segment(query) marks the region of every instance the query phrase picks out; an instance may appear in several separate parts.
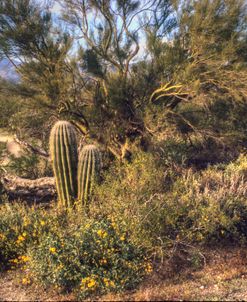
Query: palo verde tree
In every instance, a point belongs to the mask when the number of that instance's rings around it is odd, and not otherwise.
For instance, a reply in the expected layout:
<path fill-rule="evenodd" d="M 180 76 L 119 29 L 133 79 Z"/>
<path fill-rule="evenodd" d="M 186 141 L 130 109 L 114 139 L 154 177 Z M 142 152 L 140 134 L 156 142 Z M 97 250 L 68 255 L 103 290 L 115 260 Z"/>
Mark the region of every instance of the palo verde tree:
<path fill-rule="evenodd" d="M 139 138 L 143 144 L 146 133 L 145 126 L 143 122 L 143 108 L 140 107 L 140 99 L 143 103 L 143 91 L 139 91 L 135 90 L 136 84 L 136 75 L 132 73 L 134 62 L 138 55 L 140 48 L 144 48 L 144 29 L 147 24 L 155 22 L 160 23 L 160 27 L 171 26 L 169 22 L 171 9 L 171 4 L 169 0 L 153 0 L 137 1 L 133 0 L 123 1 L 97 0 L 68 0 L 60 2 L 64 8 L 64 19 L 73 28 L 76 33 L 76 38 L 80 41 L 82 46 L 78 54 L 78 58 L 80 63 L 80 70 L 88 79 L 88 83 L 85 90 L 89 100 L 85 111 L 90 110 L 86 115 L 94 137 L 99 141 L 105 143 L 114 155 L 119 158 L 123 158 L 130 154 L 132 147 Z M 150 92 L 147 89 L 145 96 Z"/>
<path fill-rule="evenodd" d="M 31 135 L 42 140 L 42 133 L 48 134 L 45 131 L 40 131 L 40 128 L 49 130 L 50 125 L 53 123 L 54 118 L 59 119 L 62 114 L 65 101 L 74 102 L 76 88 L 71 70 L 69 52 L 72 45 L 72 38 L 60 28 L 54 24 L 49 8 L 41 6 L 37 1 L 25 0 L 18 1 L 12 0 L 3 0 L 0 4 L 0 55 L 11 62 L 15 67 L 20 77 L 19 81 L 10 85 L 6 85 L 2 91 L 5 96 L 10 98 L 17 97 L 22 109 L 17 112 L 12 118 L 11 126 L 15 129 L 23 129 L 22 133 Z M 70 111 L 67 115 L 74 115 Z M 80 115 L 78 110 L 77 115 Z"/>
<path fill-rule="evenodd" d="M 156 35 L 148 27 L 147 34 L 148 47 L 151 55 L 153 65 L 157 65 L 156 69 L 160 71 L 162 82 L 151 96 L 150 102 L 155 105 L 155 119 L 148 118 L 148 124 L 155 135 L 160 136 L 162 131 L 167 134 L 167 128 L 172 135 L 176 132 L 181 134 L 193 144 L 199 141 L 208 146 L 207 141 L 213 146 L 212 141 L 222 146 L 240 145 L 246 142 L 246 119 L 241 118 L 247 113 L 247 77 L 246 60 L 247 34 L 246 2 L 241 0 L 234 1 L 222 0 L 203 0 L 199 1 L 174 1 L 174 5 L 177 22 L 177 29 L 174 33 L 172 41 L 165 41 L 163 36 Z"/>
<path fill-rule="evenodd" d="M 35 137 L 40 137 L 40 127 L 48 128 L 54 119 L 68 120 L 76 126 L 84 137 L 90 144 L 94 141 L 104 145 L 119 159 L 127 157 L 138 146 L 146 146 L 151 136 L 154 143 L 177 134 L 193 145 L 199 139 L 203 144 L 210 139 L 223 143 L 243 141 L 246 134 L 246 121 L 240 117 L 246 115 L 246 14 L 245 2 L 241 0 L 203 0 L 199 1 L 165 0 L 126 1 L 114 0 L 58 0 L 63 9 L 63 21 L 58 25 L 48 8 L 39 6 L 37 1 L 25 0 L 2 0 L 0 6 L 0 55 L 12 62 L 21 77 L 19 82 L 5 85 L 1 92 L 6 96 L 17 97 L 20 110 L 12 119 L 14 127 L 17 123 L 20 129 L 31 129 Z"/>
<path fill-rule="evenodd" d="M 0 43 L 1 55 L 9 59 L 15 66 L 21 77 L 21 82 L 9 93 L 19 95 L 28 108 L 26 112 L 22 111 L 19 115 L 24 116 L 25 126 L 32 125 L 31 129 L 40 120 L 36 128 L 41 127 L 43 122 L 50 124 L 53 116 L 70 120 L 82 133 L 106 145 L 111 152 L 119 158 L 127 156 L 130 152 L 131 146 L 139 137 L 144 138 L 146 130 L 142 120 L 143 110 L 139 105 L 139 99 L 143 99 L 143 92 L 138 96 L 135 91 L 136 81 L 136 75 L 131 73 L 134 60 L 140 50 L 140 36 L 145 24 L 160 20 L 160 24 L 168 19 L 171 5 L 169 0 L 125 1 L 64 1 L 64 18 L 70 25 L 74 34 L 74 39 L 81 42 L 81 47 L 75 51 L 73 56 L 69 53 L 72 48 L 72 40 L 69 34 L 55 25 L 48 8 L 40 7 L 36 1 L 27 0 L 23 1 L 1 1 L 0 12 Z M 33 123 L 27 117 L 32 107 L 34 117 L 38 111 L 39 118 L 35 117 Z M 24 128 L 22 124 L 19 128 Z"/>

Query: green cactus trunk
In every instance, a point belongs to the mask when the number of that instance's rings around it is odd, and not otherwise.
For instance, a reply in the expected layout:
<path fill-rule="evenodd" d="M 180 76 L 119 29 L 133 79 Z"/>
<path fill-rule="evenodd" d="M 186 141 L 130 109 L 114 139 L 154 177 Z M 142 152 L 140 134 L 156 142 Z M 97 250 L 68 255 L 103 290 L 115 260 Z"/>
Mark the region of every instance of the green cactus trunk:
<path fill-rule="evenodd" d="M 89 201 L 94 185 L 98 180 L 101 167 L 101 155 L 99 150 L 96 146 L 92 145 L 88 145 L 83 147 L 79 155 L 78 174 L 78 199 L 84 206 Z"/>
<path fill-rule="evenodd" d="M 52 162 L 54 174 L 55 175 L 57 191 L 58 195 L 58 199 L 61 204 L 66 207 L 70 207 L 72 206 L 77 195 L 77 163 L 78 159 L 76 133 L 74 128 L 69 122 L 65 121 L 58 121 L 54 126 L 51 131 L 50 138 L 50 151 Z"/>

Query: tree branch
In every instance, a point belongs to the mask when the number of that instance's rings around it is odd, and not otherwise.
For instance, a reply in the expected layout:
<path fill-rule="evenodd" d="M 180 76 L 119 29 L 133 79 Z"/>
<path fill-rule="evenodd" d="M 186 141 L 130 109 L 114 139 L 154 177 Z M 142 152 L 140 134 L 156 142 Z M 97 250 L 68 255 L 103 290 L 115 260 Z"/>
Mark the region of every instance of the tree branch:
<path fill-rule="evenodd" d="M 47 158 L 49 158 L 49 154 L 44 150 L 38 147 L 35 147 L 33 146 L 29 143 L 25 141 L 19 140 L 16 136 L 14 139 L 15 142 L 24 147 L 33 153 L 41 156 Z"/>

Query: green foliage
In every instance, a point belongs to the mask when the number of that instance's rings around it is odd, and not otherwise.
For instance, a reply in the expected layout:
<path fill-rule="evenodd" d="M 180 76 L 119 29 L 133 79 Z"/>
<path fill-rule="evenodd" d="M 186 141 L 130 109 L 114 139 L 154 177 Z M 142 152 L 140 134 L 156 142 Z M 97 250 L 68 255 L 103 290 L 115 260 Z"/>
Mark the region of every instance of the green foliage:
<path fill-rule="evenodd" d="M 119 222 L 106 219 L 98 219 L 98 221 L 87 221 L 87 223 L 75 228 L 70 228 L 70 232 L 63 232 L 51 234 L 43 239 L 40 245 L 33 248 L 29 253 L 30 257 L 31 268 L 40 282 L 46 285 L 55 285 L 63 289 L 68 290 L 75 288 L 80 298 L 84 298 L 91 294 L 100 294 L 110 292 L 121 291 L 124 289 L 132 289 L 138 284 L 151 268 L 150 262 L 146 260 L 143 251 L 131 243 L 126 232 L 126 227 Z"/>
<path fill-rule="evenodd" d="M 64 1 L 63 19 L 74 29 L 69 32 L 79 33 L 72 39 L 60 24 L 53 18 L 48 6 L 36 5 L 35 1 L 12 1 L 2 0 L 0 7 L 0 54 L 14 65 L 20 77 L 19 83 L 1 82 L 1 100 L 11 99 L 4 110 L 9 117 L 13 109 L 12 104 L 18 105 L 18 109 L 8 122 L 3 117 L 3 122 L 16 131 L 20 131 L 23 137 L 32 135 L 46 144 L 48 137 L 47 130 L 41 134 L 40 128 L 49 129 L 54 121 L 54 117 L 71 121 L 83 132 L 101 144 L 105 144 L 111 153 L 119 159 L 128 158 L 135 149 L 136 144 L 147 147 L 152 136 L 152 144 L 159 143 L 160 138 L 169 139 L 175 135 L 196 146 L 199 139 L 203 145 L 213 139 L 219 150 L 223 144 L 234 152 L 236 145 L 238 152 L 246 142 L 246 121 L 242 117 L 246 112 L 246 27 L 246 6 L 244 0 L 160 1 L 156 0 L 107 2 L 85 1 L 86 10 L 78 10 L 81 5 L 81 0 L 73 0 Z M 157 88 L 164 85 L 175 88 L 167 91 L 155 102 L 150 101 L 150 97 Z M 92 15 L 97 15 L 99 20 L 92 24 L 88 18 Z M 141 49 L 146 50 L 137 58 Z M 82 40 L 77 43 L 78 34 Z"/>
<path fill-rule="evenodd" d="M 23 154 L 19 157 L 11 156 L 10 155 L 8 164 L 5 167 L 9 173 L 17 175 L 20 177 L 32 179 L 35 179 L 41 177 L 48 176 L 51 174 L 51 170 L 47 163 L 46 159 L 41 158 L 35 154 L 25 153 Z"/>
<path fill-rule="evenodd" d="M 10 126 L 9 124 L 11 116 L 15 114 L 18 109 L 18 103 L 16 99 L 14 98 L 10 98 L 6 96 L 1 96 L 0 94 L 0 113 L 1 118 L 0 127 L 2 128 L 6 128 Z M 7 82 L 0 79 L 0 87 L 7 85 Z"/>
<path fill-rule="evenodd" d="M 122 221 L 111 218 L 104 218 L 90 219 L 72 212 L 68 213 L 55 209 L 43 210 L 39 208 L 32 208 L 17 203 L 12 205 L 8 204 L 0 205 L 0 261 L 1 269 L 23 267 L 28 268 L 28 278 L 39 281 L 44 286 L 52 286 L 62 289 L 76 292 L 81 299 L 93 294 L 101 294 L 111 292 L 117 292 L 127 289 L 133 289 L 146 275 L 152 271 L 152 263 L 146 255 L 146 251 L 132 242 L 127 225 Z"/>
<path fill-rule="evenodd" d="M 105 181 L 97 188 L 95 201 L 91 208 L 92 214 L 96 212 L 105 213 L 111 212 L 125 220 L 133 234 L 133 240 L 145 245 L 157 252 L 158 247 L 169 248 L 177 241 L 192 244 L 239 242 L 246 242 L 246 213 L 247 209 L 246 188 L 246 157 L 242 156 L 235 162 L 217 167 L 210 167 L 202 172 L 196 172 L 191 169 L 174 165 L 166 168 L 169 172 L 168 176 L 154 156 L 140 154 L 132 163 L 118 168 L 116 173 L 111 170 L 105 177 Z"/>
<path fill-rule="evenodd" d="M 77 146 L 76 133 L 74 128 L 69 122 L 65 121 L 58 121 L 54 126 L 51 131 L 50 138 L 50 150 L 53 167 L 54 174 L 55 176 L 59 202 L 65 207 L 71 207 L 77 194 L 77 178 L 76 180 L 77 172 Z"/>
<path fill-rule="evenodd" d="M 143 211 L 148 203 L 152 203 L 152 196 L 164 191 L 165 189 L 165 184 L 164 180 L 165 172 L 162 166 L 162 160 L 153 154 L 142 152 L 137 152 L 131 163 L 126 162 L 122 163 L 115 163 L 103 176 L 103 180 L 101 184 L 95 188 L 94 199 L 89 208 L 91 215 L 103 214 L 110 215 L 111 213 L 120 219 L 123 219 L 132 231 L 133 237 L 140 245 L 148 245 L 148 238 L 145 234 L 145 231 L 142 227 L 142 221 L 146 215 Z"/>
<path fill-rule="evenodd" d="M 78 201 L 84 205 L 88 202 L 91 196 L 93 188 L 99 179 L 99 175 L 101 168 L 101 156 L 100 152 L 96 146 L 92 145 L 85 145 L 81 150 L 79 155 L 78 172 Z"/>
<path fill-rule="evenodd" d="M 166 228 L 162 228 L 163 236 L 172 239 L 179 238 L 182 240 L 186 239 L 192 242 L 206 243 L 227 242 L 246 242 L 247 237 L 245 231 L 247 222 L 246 217 L 247 205 L 245 184 L 246 178 L 246 157 L 242 157 L 236 162 L 224 167 L 223 170 L 211 167 L 201 173 L 196 174 L 189 170 L 186 175 L 184 175 L 174 183 L 173 189 L 168 196 L 159 196 L 162 207 L 160 224 L 166 225 Z"/>
<path fill-rule="evenodd" d="M 12 267 L 14 270 L 15 265 L 19 264 L 18 259 L 26 255 L 28 247 L 39 243 L 42 236 L 46 236 L 50 231 L 52 229 L 57 229 L 60 224 L 63 224 L 63 213 L 59 213 L 55 215 L 40 209 L 34 207 L 30 207 L 22 203 L 15 203 L 11 204 L 7 202 L 0 205 L 0 270 Z M 49 221 L 49 224 L 46 222 Z"/>
<path fill-rule="evenodd" d="M 23 137 L 29 137 L 31 133 L 33 138 L 38 138 L 43 140 L 48 138 L 47 131 L 53 121 L 52 115 L 59 115 L 60 103 L 66 99 L 70 99 L 71 95 L 71 88 L 73 91 L 72 76 L 67 71 L 65 65 L 65 60 L 72 45 L 72 40 L 67 33 L 61 31 L 53 22 L 52 16 L 47 6 L 41 4 L 30 0 L 21 1 L 3 0 L 0 4 L 0 56 L 13 65 L 16 73 L 18 73 L 18 81 L 1 81 L 1 98 L 4 102 L 6 113 L 13 103 L 17 107 L 12 117 L 8 122 L 8 126 L 16 131 L 20 130 Z M 43 131 L 39 131 L 42 127 Z"/>

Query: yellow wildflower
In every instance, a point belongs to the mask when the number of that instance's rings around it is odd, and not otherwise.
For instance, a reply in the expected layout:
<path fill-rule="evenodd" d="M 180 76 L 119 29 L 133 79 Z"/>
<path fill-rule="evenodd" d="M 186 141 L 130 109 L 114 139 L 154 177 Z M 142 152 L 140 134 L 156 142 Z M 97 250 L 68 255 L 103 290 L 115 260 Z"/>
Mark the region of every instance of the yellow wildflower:
<path fill-rule="evenodd" d="M 19 235 L 17 241 L 17 243 L 24 241 L 26 239 L 21 235 Z"/>
<path fill-rule="evenodd" d="M 41 226 L 44 226 L 45 225 L 45 221 L 41 220 L 40 222 Z"/>
<path fill-rule="evenodd" d="M 104 278 L 103 280 L 105 284 L 106 287 L 111 287 L 109 286 L 114 287 L 115 287 L 115 283 L 111 280 L 107 279 L 109 278 Z"/>
<path fill-rule="evenodd" d="M 151 273 L 153 270 L 152 264 L 149 262 L 146 264 L 145 270 L 147 273 Z"/>
<path fill-rule="evenodd" d="M 82 285 L 83 284 L 84 284 L 89 281 L 90 278 L 88 277 L 84 278 L 81 280 Z"/>
<path fill-rule="evenodd" d="M 115 228 L 116 230 L 116 224 L 117 223 L 113 222 L 111 224 L 114 230 Z"/>
<path fill-rule="evenodd" d="M 105 284 L 106 287 L 109 287 L 109 279 L 105 278 L 103 280 Z"/>
<path fill-rule="evenodd" d="M 96 284 L 95 280 L 93 279 L 91 279 L 87 285 L 88 288 L 91 288 L 95 286 Z"/>
<path fill-rule="evenodd" d="M 31 223 L 29 218 L 28 217 L 24 217 L 23 222 L 23 226 L 25 227 L 29 225 Z"/>
<path fill-rule="evenodd" d="M 4 240 L 6 238 L 4 234 L 0 234 L 0 240 Z"/>
<path fill-rule="evenodd" d="M 124 241 L 125 239 L 124 235 L 123 237 L 122 235 L 120 238 L 121 241 Z"/>
<path fill-rule="evenodd" d="M 99 263 L 102 265 L 103 264 L 107 264 L 107 260 L 104 258 L 100 260 L 99 259 Z"/>
<path fill-rule="evenodd" d="M 96 286 L 96 282 L 93 278 L 87 277 L 85 279 L 84 277 L 81 281 L 81 286 L 83 289 L 85 285 L 86 286 L 89 288 L 95 287 Z"/>
<path fill-rule="evenodd" d="M 25 241 L 25 237 L 21 235 L 19 235 L 16 241 L 17 244 L 22 244 L 23 241 Z"/>
<path fill-rule="evenodd" d="M 98 236 L 102 238 L 104 238 L 108 235 L 106 231 L 100 229 L 100 230 L 97 231 Z"/>
<path fill-rule="evenodd" d="M 22 280 L 22 284 L 26 285 L 31 283 L 30 279 L 26 278 L 23 278 Z"/>
<path fill-rule="evenodd" d="M 111 287 L 115 287 L 115 283 L 112 281 L 110 281 L 110 283 Z"/>
<path fill-rule="evenodd" d="M 17 264 L 18 263 L 18 259 L 16 258 L 14 259 L 10 259 L 9 262 Z"/>
<path fill-rule="evenodd" d="M 25 255 L 20 256 L 18 257 L 21 262 L 27 262 L 31 259 L 27 256 Z"/>
<path fill-rule="evenodd" d="M 50 249 L 49 249 L 52 254 L 55 254 L 56 252 L 56 248 L 54 247 L 50 247 Z"/>

